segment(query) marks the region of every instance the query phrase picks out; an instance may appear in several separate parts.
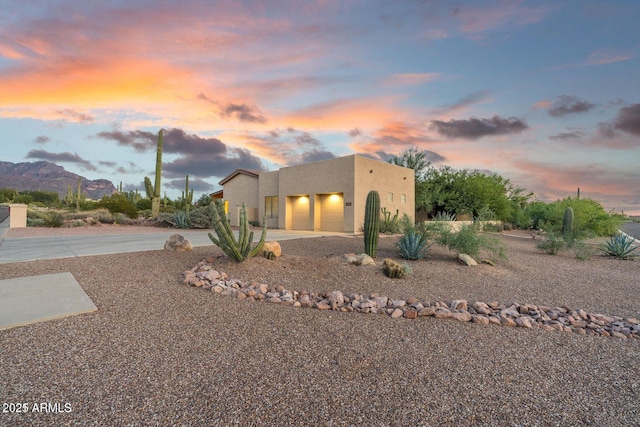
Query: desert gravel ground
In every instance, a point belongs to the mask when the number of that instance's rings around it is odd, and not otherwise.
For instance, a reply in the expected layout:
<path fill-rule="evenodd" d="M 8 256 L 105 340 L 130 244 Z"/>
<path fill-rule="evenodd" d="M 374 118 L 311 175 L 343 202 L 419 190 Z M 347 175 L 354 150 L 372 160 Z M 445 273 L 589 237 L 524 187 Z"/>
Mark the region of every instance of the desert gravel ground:
<path fill-rule="evenodd" d="M 156 251 L 0 265 L 0 277 L 7 278 L 70 271 L 98 307 L 98 312 L 0 331 L 0 426 L 100 425 L 299 425 L 564 426 L 640 426 L 640 340 L 580 336 L 570 333 L 472 324 L 434 318 L 394 319 L 385 316 L 295 308 L 260 302 L 241 301 L 181 285 L 182 272 L 206 257 L 221 253 L 213 245 L 184 253 Z M 640 318 L 640 262 L 619 261 L 599 256 L 582 262 L 569 253 L 552 256 L 537 251 L 531 238 L 498 236 L 506 244 L 508 261 L 474 267 L 460 266 L 449 251 L 434 247 L 428 259 L 412 262 L 413 275 L 396 281 L 383 277 L 380 267 L 344 265 L 341 254 L 363 251 L 362 237 L 331 237 L 282 241 L 283 256 L 274 262 L 258 257 L 237 265 L 222 257 L 213 264 L 235 278 L 280 284 L 292 290 L 376 293 L 396 298 L 414 297 L 435 302 L 456 299 L 560 305 L 606 314 Z M 394 237 L 382 237 L 377 264 L 386 256 L 396 256 Z M 57 403 L 61 413 L 33 412 L 33 404 Z M 11 413 L 9 404 L 28 403 L 28 413 Z"/>

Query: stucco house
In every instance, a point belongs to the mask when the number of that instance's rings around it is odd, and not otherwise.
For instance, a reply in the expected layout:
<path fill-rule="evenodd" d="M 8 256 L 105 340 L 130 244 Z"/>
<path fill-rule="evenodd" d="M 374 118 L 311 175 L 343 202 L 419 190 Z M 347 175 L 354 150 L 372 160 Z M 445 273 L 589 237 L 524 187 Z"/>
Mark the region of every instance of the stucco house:
<path fill-rule="evenodd" d="M 238 169 L 220 181 L 223 188 L 222 192 L 231 225 L 238 226 L 241 204 L 246 203 L 249 220 L 261 222 L 265 216 L 269 228 L 354 233 L 359 232 L 364 222 L 366 197 L 369 191 L 376 190 L 380 194 L 381 206 L 394 214 L 398 209 L 400 217 L 405 213 L 413 219 L 415 212 L 415 183 L 414 170 L 357 155 L 342 157 L 282 168 L 276 171 L 258 171 Z"/>

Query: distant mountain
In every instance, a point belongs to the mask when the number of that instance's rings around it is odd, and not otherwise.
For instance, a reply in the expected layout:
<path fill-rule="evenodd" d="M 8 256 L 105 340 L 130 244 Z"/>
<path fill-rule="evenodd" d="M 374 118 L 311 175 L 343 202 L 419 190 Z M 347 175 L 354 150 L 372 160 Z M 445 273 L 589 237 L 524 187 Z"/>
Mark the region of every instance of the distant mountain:
<path fill-rule="evenodd" d="M 9 188 L 21 191 L 48 191 L 57 192 L 62 199 L 67 193 L 69 184 L 74 191 L 77 191 L 77 186 L 79 175 L 66 171 L 63 167 L 47 161 L 29 162 L 18 163 L 4 162 L 0 162 L 0 188 Z M 112 182 L 104 179 L 89 180 L 82 176 L 82 191 L 86 192 L 86 197 L 90 199 L 99 199 L 106 195 L 110 195 L 114 193 L 116 189 Z"/>

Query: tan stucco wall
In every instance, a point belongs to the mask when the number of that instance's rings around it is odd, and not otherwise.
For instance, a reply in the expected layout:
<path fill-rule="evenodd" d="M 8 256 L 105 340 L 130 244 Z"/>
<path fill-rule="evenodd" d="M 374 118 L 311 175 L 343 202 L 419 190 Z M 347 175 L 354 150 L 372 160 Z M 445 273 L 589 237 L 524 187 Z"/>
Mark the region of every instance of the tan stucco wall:
<path fill-rule="evenodd" d="M 342 231 L 349 232 L 354 232 L 353 202 L 354 194 L 354 155 L 283 168 L 279 169 L 279 185 L 280 207 L 279 228 L 289 228 L 293 226 L 291 219 L 283 214 L 292 210 L 285 210 L 288 201 L 290 209 L 293 201 L 292 196 L 309 195 L 309 216 L 308 229 L 319 229 L 321 222 L 320 218 L 321 210 L 321 197 L 315 197 L 325 194 L 342 193 L 345 205 L 344 209 L 344 223 Z M 345 206 L 349 202 L 352 206 Z"/>
<path fill-rule="evenodd" d="M 224 184 L 224 199 L 229 202 L 229 217 L 231 226 L 238 226 L 239 212 L 243 202 L 246 203 L 248 219 L 252 221 L 258 221 L 258 214 L 259 210 L 258 201 L 258 178 L 249 176 L 244 174 L 238 174 Z"/>
<path fill-rule="evenodd" d="M 396 209 L 399 210 L 399 219 L 405 213 L 414 220 L 415 212 L 415 176 L 414 170 L 360 156 L 355 156 L 355 198 L 357 203 L 354 203 L 355 208 L 354 212 L 357 231 L 364 223 L 364 214 L 367 194 L 373 189 L 379 192 L 381 204 L 381 208 L 386 208 L 394 216 Z M 400 201 L 402 193 L 406 196 L 405 204 Z M 388 201 L 388 193 L 393 193 L 393 201 Z"/>
<path fill-rule="evenodd" d="M 229 204 L 231 212 L 231 225 L 237 225 L 237 207 L 244 201 L 248 208 L 254 208 L 255 220 L 262 221 L 265 211 L 265 197 L 278 195 L 279 199 L 278 218 L 266 219 L 269 228 L 343 231 L 349 233 L 359 232 L 364 220 L 364 212 L 367 194 L 371 190 L 378 190 L 381 200 L 381 207 L 385 207 L 394 214 L 398 208 L 400 218 L 404 212 L 414 219 L 415 205 L 414 171 L 409 169 L 356 155 L 343 157 L 283 168 L 277 171 L 261 172 L 258 179 L 243 175 L 238 175 L 224 184 L 224 195 Z M 336 205 L 330 206 L 329 198 L 331 194 L 339 195 L 340 210 Z M 303 209 L 298 196 L 307 196 L 308 208 Z M 341 211 L 344 219 L 342 225 L 336 220 L 336 214 Z M 393 193 L 393 201 L 388 201 L 388 193 Z M 307 218 L 301 218 L 302 213 L 308 211 Z M 401 202 L 401 194 L 405 194 L 405 203 Z M 294 222 L 294 208 L 297 213 Z"/>
<path fill-rule="evenodd" d="M 260 221 L 262 224 L 262 220 L 265 214 L 265 197 L 272 196 L 277 196 L 279 195 L 278 191 L 279 173 L 278 171 L 270 171 L 268 172 L 260 172 L 259 177 L 258 208 Z M 278 226 L 278 218 L 267 218 L 267 224 L 268 228 L 283 228 Z M 284 214 L 283 200 L 279 197 L 279 216 Z"/>

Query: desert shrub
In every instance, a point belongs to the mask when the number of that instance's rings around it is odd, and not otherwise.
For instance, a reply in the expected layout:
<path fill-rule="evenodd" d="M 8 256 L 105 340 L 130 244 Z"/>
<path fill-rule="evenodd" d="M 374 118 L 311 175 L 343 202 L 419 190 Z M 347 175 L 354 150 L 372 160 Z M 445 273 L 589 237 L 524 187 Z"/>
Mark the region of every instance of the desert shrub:
<path fill-rule="evenodd" d="M 562 251 L 566 249 L 566 245 L 564 240 L 561 235 L 553 233 L 548 233 L 543 240 L 538 241 L 536 245 L 538 249 L 543 251 L 550 255 L 555 255 Z"/>
<path fill-rule="evenodd" d="M 256 227 L 260 227 L 260 222 L 258 221 L 253 220 L 249 220 L 248 223 L 251 226 Z"/>
<path fill-rule="evenodd" d="M 487 251 L 502 259 L 506 258 L 504 246 L 500 241 L 494 238 L 479 234 L 478 227 L 472 224 L 468 224 L 463 226 L 456 232 L 446 228 L 441 231 L 439 236 L 436 241 L 441 246 L 446 247 L 450 250 L 459 254 L 463 253 L 475 258 L 479 256 L 483 251 Z"/>
<path fill-rule="evenodd" d="M 580 260 L 587 260 L 592 258 L 596 251 L 593 246 L 581 241 L 577 241 L 573 248 L 574 250 L 575 257 Z"/>
<path fill-rule="evenodd" d="M 108 210 L 104 209 L 100 209 L 95 212 L 94 216 L 97 221 L 103 224 L 113 224 L 114 220 L 113 216 Z"/>
<path fill-rule="evenodd" d="M 136 219 L 138 216 L 138 210 L 135 203 L 125 194 L 121 193 L 115 193 L 110 196 L 104 196 L 98 204 L 99 206 L 107 209 L 113 214 L 117 213 L 121 213 L 125 214 L 130 218 Z"/>
<path fill-rule="evenodd" d="M 137 209 L 142 211 L 143 210 L 151 210 L 151 207 L 152 203 L 150 199 L 146 198 L 145 198 L 137 201 L 136 204 Z"/>
<path fill-rule="evenodd" d="M 13 197 L 12 202 L 18 204 L 27 204 L 27 205 L 33 202 L 33 198 L 30 195 L 26 194 L 18 194 Z"/>
<path fill-rule="evenodd" d="M 133 223 L 132 219 L 126 214 L 121 212 L 117 212 L 113 214 L 113 219 L 116 224 L 123 225 L 128 225 Z"/>
<path fill-rule="evenodd" d="M 44 216 L 45 225 L 49 227 L 54 227 L 56 228 L 62 226 L 64 223 L 64 219 L 63 215 L 59 212 L 55 211 L 50 211 Z"/>
<path fill-rule="evenodd" d="M 45 220 L 42 218 L 37 218 L 27 216 L 27 227 L 42 227 L 46 226 Z"/>
<path fill-rule="evenodd" d="M 640 253 L 636 253 L 636 251 L 640 246 L 637 245 L 633 246 L 634 239 L 626 234 L 618 233 L 613 236 L 603 245 L 602 250 L 605 254 L 622 260 L 629 260 L 640 256 Z"/>
<path fill-rule="evenodd" d="M 214 207 L 212 203 L 204 206 L 193 209 L 189 212 L 189 222 L 192 228 L 202 228 L 207 229 L 213 227 L 213 211 Z"/>

